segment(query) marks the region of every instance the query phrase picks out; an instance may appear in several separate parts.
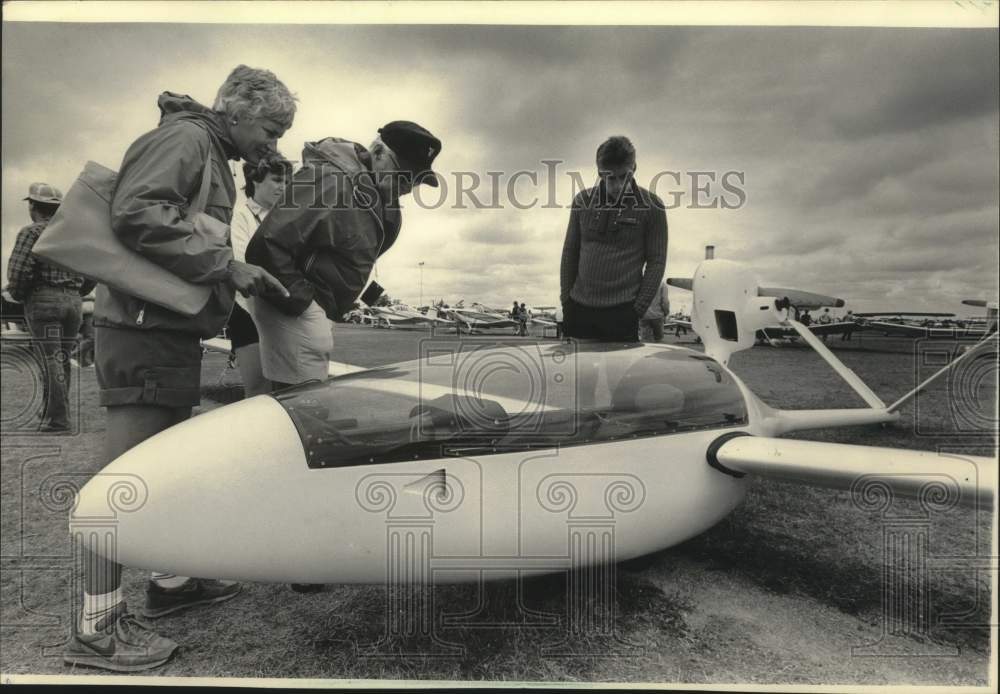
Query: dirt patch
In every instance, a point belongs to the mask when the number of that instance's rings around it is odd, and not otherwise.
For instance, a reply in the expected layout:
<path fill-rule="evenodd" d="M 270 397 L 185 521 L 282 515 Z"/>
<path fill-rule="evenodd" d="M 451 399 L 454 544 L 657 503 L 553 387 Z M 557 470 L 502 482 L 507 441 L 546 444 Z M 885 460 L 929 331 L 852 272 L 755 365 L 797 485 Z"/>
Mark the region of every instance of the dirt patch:
<path fill-rule="evenodd" d="M 988 654 L 961 653 L 960 649 L 883 633 L 883 625 L 858 619 L 808 597 L 776 594 L 737 575 L 709 568 L 705 564 L 677 556 L 669 572 L 654 567 L 644 577 L 665 592 L 684 594 L 687 607 L 684 617 L 688 627 L 686 652 L 690 674 L 698 678 L 689 681 L 733 682 L 911 684 L 987 684 Z M 713 667 L 710 677 L 707 672 L 707 663 Z M 696 674 L 704 667 L 705 678 Z"/>

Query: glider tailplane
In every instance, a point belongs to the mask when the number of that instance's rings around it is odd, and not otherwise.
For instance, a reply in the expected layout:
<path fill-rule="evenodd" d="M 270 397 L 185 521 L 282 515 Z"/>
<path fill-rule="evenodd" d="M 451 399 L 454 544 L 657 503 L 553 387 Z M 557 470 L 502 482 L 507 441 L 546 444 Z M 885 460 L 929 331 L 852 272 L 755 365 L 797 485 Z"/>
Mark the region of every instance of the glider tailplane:
<path fill-rule="evenodd" d="M 974 506 L 980 504 L 991 507 L 997 476 L 996 459 L 966 455 L 751 436 L 726 434 L 716 440 L 707 451 L 707 463 L 721 472 L 739 477 L 748 474 L 809 485 L 849 490 L 859 500 L 869 499 L 872 494 L 887 494 L 920 499 L 937 504 Z"/>

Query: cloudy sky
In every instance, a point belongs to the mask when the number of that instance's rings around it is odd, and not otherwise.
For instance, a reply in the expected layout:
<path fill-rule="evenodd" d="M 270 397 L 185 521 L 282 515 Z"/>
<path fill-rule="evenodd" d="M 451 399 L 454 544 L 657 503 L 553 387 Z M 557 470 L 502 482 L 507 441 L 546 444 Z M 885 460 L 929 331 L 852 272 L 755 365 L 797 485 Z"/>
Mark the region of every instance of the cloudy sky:
<path fill-rule="evenodd" d="M 670 204 L 668 276 L 689 276 L 708 244 L 715 244 L 718 256 L 750 262 L 765 282 L 843 296 L 855 310 L 907 309 L 970 312 L 959 300 L 997 296 L 998 245 L 998 32 L 994 29 L 936 29 L 765 27 L 618 27 L 55 24 L 3 23 L 3 183 L 2 244 L 4 269 L 18 229 L 28 221 L 23 197 L 30 182 L 42 179 L 65 190 L 88 158 L 116 168 L 131 140 L 157 123 L 156 96 L 165 90 L 187 93 L 209 104 L 220 84 L 238 62 L 271 69 L 300 97 L 299 116 L 278 146 L 298 160 L 303 142 L 336 135 L 368 144 L 377 127 L 393 119 L 416 120 L 444 140 L 436 168 L 446 177 L 446 198 L 406 199 L 402 239 L 378 264 L 378 281 L 394 296 L 416 304 L 420 300 L 419 262 L 423 261 L 423 298 L 507 305 L 516 298 L 538 306 L 557 302 L 559 259 L 576 172 L 588 186 L 595 180 L 594 149 L 609 134 L 628 134 L 638 149 L 638 179 Z M 473 190 L 483 209 L 457 190 L 478 176 L 484 181 Z M 671 290 L 674 308 L 691 304 L 687 292 Z"/>

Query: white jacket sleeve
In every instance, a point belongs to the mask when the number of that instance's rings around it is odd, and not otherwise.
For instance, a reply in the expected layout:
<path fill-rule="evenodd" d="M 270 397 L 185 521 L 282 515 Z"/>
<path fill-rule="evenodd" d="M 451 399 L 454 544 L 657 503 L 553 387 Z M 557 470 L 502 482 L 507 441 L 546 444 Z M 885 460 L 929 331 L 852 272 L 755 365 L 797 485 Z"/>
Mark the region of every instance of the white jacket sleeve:
<path fill-rule="evenodd" d="M 244 204 L 234 211 L 231 227 L 231 241 L 233 248 L 234 258 L 240 262 L 246 262 L 245 258 L 246 250 L 252 236 L 256 230 L 258 225 L 256 220 Z"/>

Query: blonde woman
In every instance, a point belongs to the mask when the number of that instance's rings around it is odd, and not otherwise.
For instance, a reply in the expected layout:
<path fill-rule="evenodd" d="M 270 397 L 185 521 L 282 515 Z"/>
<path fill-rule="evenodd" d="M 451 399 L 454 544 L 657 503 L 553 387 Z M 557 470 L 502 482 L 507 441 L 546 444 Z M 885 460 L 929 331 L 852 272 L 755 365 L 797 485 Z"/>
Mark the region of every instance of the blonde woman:
<path fill-rule="evenodd" d="M 264 269 L 235 260 L 227 238 L 202 238 L 184 213 L 198 194 L 204 168 L 211 166 L 212 189 L 204 212 L 229 225 L 237 195 L 227 161 L 241 158 L 252 163 L 276 149 L 276 142 L 291 125 L 297 108 L 292 93 L 272 72 L 240 65 L 229 74 L 210 109 L 185 95 L 165 91 L 159 98 L 159 126 L 139 137 L 125 152 L 111 206 L 112 230 L 125 245 L 188 281 L 212 286 L 211 298 L 201 312 L 191 318 L 100 285 L 95 308 L 96 366 L 101 405 L 107 408 L 105 461 L 110 461 L 155 434 L 190 417 L 192 407 L 200 402 L 201 338 L 215 336 L 227 321 L 237 292 L 255 296 L 270 291 L 284 293 L 283 287 Z M 141 671 L 164 664 L 178 646 L 129 614 L 123 595 L 121 565 L 83 546 L 84 591 L 82 613 L 63 656 L 66 663 L 124 672 Z M 238 583 L 154 573 L 146 585 L 145 618 L 156 618 L 194 606 L 229 600 L 241 590 Z"/>

